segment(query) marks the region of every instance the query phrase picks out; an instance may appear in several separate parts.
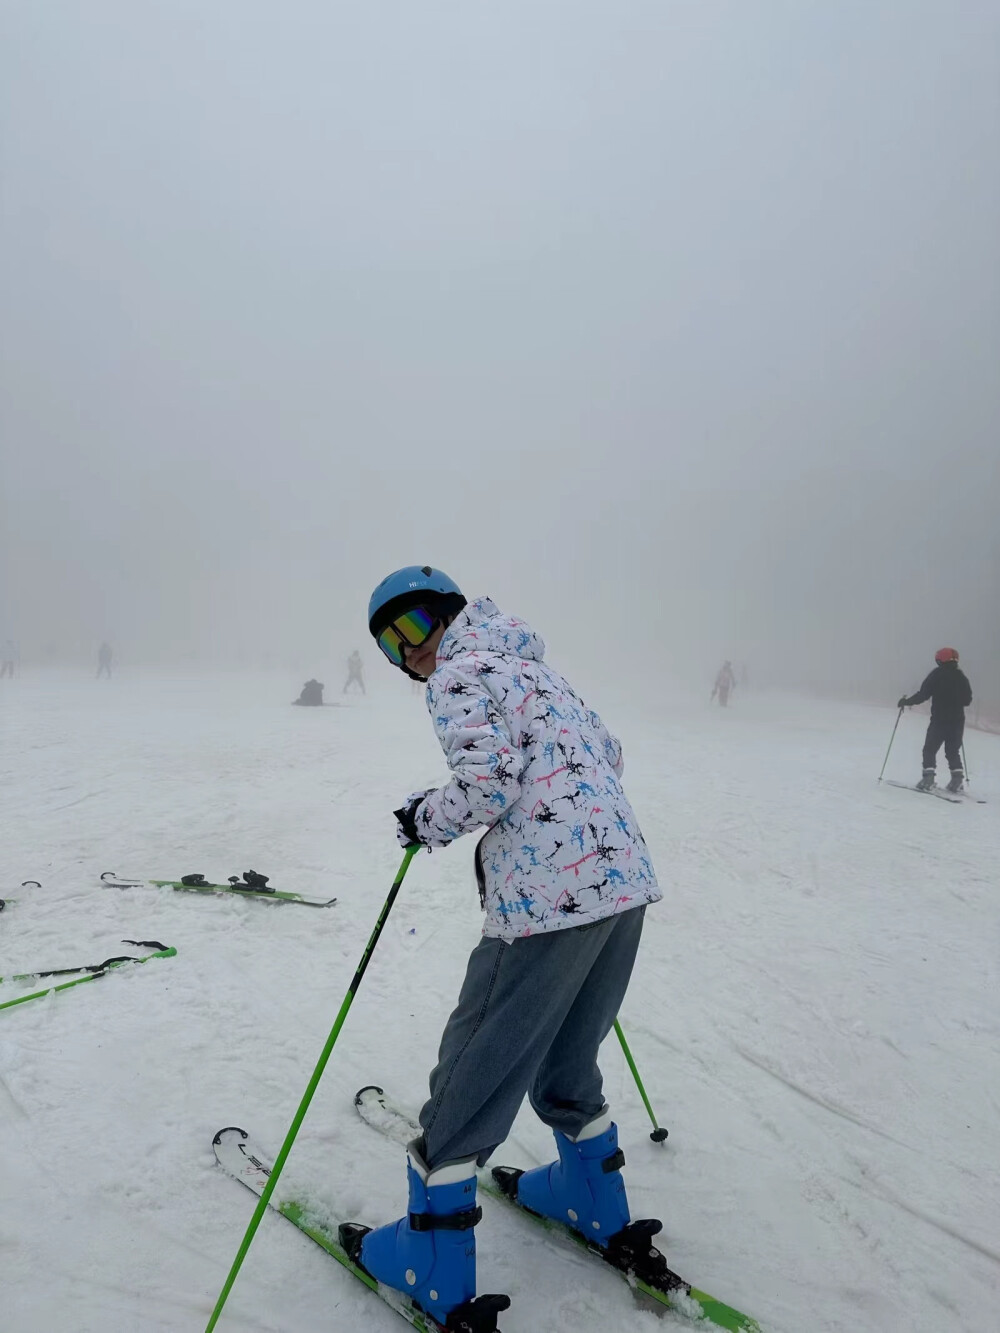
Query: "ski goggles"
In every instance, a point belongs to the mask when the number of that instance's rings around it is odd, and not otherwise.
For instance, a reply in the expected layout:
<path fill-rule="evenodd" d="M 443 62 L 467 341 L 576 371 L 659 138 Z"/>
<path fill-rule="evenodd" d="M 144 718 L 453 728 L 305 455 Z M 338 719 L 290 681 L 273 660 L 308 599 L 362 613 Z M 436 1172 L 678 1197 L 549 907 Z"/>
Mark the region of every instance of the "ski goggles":
<path fill-rule="evenodd" d="M 376 641 L 379 647 L 393 665 L 402 666 L 404 662 L 404 651 L 406 647 L 418 648 L 430 637 L 438 623 L 438 618 L 432 615 L 426 608 L 417 607 L 398 616 L 378 634 Z"/>

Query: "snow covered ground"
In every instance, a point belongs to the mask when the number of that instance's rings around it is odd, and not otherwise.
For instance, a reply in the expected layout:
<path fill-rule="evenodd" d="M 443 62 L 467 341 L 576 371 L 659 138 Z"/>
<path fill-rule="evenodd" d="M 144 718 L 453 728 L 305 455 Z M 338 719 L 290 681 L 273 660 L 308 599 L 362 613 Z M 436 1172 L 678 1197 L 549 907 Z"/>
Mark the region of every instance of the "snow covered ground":
<path fill-rule="evenodd" d="M 1000 1294 L 1000 1021 L 997 1010 L 1000 837 L 1000 737 L 968 734 L 975 787 L 991 804 L 959 806 L 875 784 L 894 711 L 738 694 L 726 712 L 694 699 L 592 699 L 625 743 L 627 789 L 647 833 L 666 899 L 649 913 L 643 952 L 621 1017 L 649 1094 L 671 1138 L 658 1148 L 614 1038 L 603 1052 L 607 1094 L 621 1128 L 633 1214 L 661 1215 L 671 1264 L 699 1285 L 758 1317 L 768 1333 L 993 1333 Z M 6 1332 L 151 1333 L 202 1330 L 252 1211 L 253 1198 L 213 1165 L 213 1131 L 237 1123 L 278 1149 L 399 862 L 390 811 L 402 794 L 440 778 L 443 768 L 420 699 L 399 688 L 323 710 L 289 708 L 300 681 L 273 676 L 92 678 L 50 675 L 2 682 L 0 896 L 18 899 L 0 915 L 0 974 L 95 961 L 127 951 L 121 939 L 160 939 L 179 955 L 0 1013 L 0 1327 Z M 444 853 L 417 857 L 285 1171 L 285 1180 L 346 1215 L 380 1223 L 402 1210 L 402 1154 L 357 1120 L 350 1101 L 357 1086 L 378 1080 L 415 1112 L 480 919 L 472 874 L 472 838 Z M 557 1254 L 526 1219 L 488 1205 L 479 1233 L 480 1288 L 512 1294 L 503 1333 L 575 1333 L 687 1326 L 640 1309 L 620 1281 L 571 1249 Z M 400 1321 L 283 1220 L 265 1218 L 219 1329 L 279 1333 L 398 1332 Z M 156 890 L 100 888 L 101 871 L 161 877 L 195 871 L 220 878 L 253 867 L 281 887 L 340 898 L 329 912 Z M 526 1111 L 497 1159 L 530 1166 L 549 1157 L 549 1134 Z M 915 779 L 924 718 L 908 714 L 900 727 L 887 775 Z"/>

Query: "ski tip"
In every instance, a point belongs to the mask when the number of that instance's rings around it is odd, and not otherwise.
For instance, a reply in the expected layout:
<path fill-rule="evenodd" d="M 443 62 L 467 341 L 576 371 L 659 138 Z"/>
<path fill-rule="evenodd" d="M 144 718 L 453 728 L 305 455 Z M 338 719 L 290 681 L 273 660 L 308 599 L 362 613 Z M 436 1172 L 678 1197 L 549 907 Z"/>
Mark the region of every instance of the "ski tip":
<path fill-rule="evenodd" d="M 364 1101 L 368 1100 L 364 1094 L 374 1093 L 378 1099 L 384 1096 L 384 1090 L 380 1087 L 376 1085 L 367 1085 L 358 1090 L 354 1098 L 354 1104 L 358 1106 L 362 1105 Z"/>
<path fill-rule="evenodd" d="M 114 880 L 118 879 L 117 873 L 111 871 L 107 871 L 101 873 L 100 880 L 105 881 L 110 879 Z"/>
<path fill-rule="evenodd" d="M 216 1147 L 221 1144 L 224 1136 L 231 1134 L 239 1135 L 245 1141 L 249 1136 L 247 1131 L 237 1126 L 230 1126 L 219 1130 L 215 1135 L 213 1139 L 213 1143 Z"/>
<path fill-rule="evenodd" d="M 41 888 L 42 886 L 40 882 L 36 880 L 30 879 L 21 882 L 21 887 L 30 887 Z"/>

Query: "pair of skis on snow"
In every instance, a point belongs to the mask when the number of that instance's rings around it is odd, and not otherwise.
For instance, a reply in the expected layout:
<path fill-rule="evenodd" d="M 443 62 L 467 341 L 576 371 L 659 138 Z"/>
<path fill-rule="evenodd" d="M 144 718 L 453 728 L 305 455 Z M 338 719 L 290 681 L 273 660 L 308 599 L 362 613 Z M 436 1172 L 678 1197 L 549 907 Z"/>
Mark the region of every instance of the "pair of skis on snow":
<path fill-rule="evenodd" d="M 419 1333 L 474 1333 L 474 1325 L 463 1321 L 449 1327 L 440 1325 L 401 1293 L 381 1285 L 348 1257 L 340 1242 L 336 1224 L 301 1200 L 289 1199 L 279 1202 L 272 1198 L 271 1205 L 401 1315 Z M 754 1319 L 695 1288 L 663 1266 L 655 1285 L 632 1271 L 609 1264 L 610 1271 L 618 1272 L 636 1291 L 703 1324 L 732 1333 L 762 1333 L 759 1324 Z M 214 1148 L 217 1161 L 228 1174 L 260 1197 L 266 1187 L 273 1162 L 242 1128 L 228 1127 L 215 1134 Z M 388 1100 L 381 1088 L 369 1086 L 360 1090 L 354 1100 L 362 1120 L 391 1140 L 404 1146 L 420 1134 L 420 1127 Z M 483 1168 L 479 1173 L 479 1188 L 484 1194 L 516 1207 L 516 1176 L 509 1168 L 499 1167 L 490 1172 Z M 604 1263 L 605 1253 L 583 1236 L 560 1223 L 521 1208 L 522 1212 L 550 1234 L 568 1237 Z M 489 1310 L 494 1322 L 498 1311 L 507 1308 L 507 1297 L 480 1297 L 481 1302 L 495 1301 Z M 509 1188 L 513 1174 L 515 1189 Z"/>
<path fill-rule="evenodd" d="M 925 788 L 914 785 L 902 783 L 891 779 L 886 779 L 886 784 L 902 789 L 914 791 L 920 794 L 932 796 L 950 803 L 961 804 L 968 802 L 983 804 L 987 803 L 984 799 L 975 797 L 967 793 L 958 794 L 937 787 Z"/>

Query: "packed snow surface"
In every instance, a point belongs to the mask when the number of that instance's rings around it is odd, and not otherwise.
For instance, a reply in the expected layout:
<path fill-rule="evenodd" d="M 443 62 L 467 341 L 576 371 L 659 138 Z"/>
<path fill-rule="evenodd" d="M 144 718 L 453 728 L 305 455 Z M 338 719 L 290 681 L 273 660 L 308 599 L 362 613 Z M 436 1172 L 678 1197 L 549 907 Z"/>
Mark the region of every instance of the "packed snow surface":
<path fill-rule="evenodd" d="M 991 803 L 956 805 L 876 783 L 894 711 L 737 693 L 727 710 L 657 689 L 623 698 L 587 696 L 625 743 L 625 784 L 645 831 L 666 898 L 648 912 L 643 948 L 621 1018 L 652 1103 L 671 1138 L 658 1147 L 615 1038 L 602 1051 L 607 1096 L 620 1127 L 633 1215 L 661 1216 L 671 1265 L 700 1287 L 756 1316 L 769 1333 L 995 1333 L 1000 1289 L 1000 1021 L 997 1010 L 1000 837 L 1000 736 L 966 735 L 975 791 Z M 216 1167 L 210 1141 L 220 1127 L 240 1124 L 276 1153 L 319 1055 L 400 860 L 390 811 L 404 794 L 441 778 L 444 770 L 420 697 L 394 679 L 340 707 L 289 708 L 300 682 L 274 676 L 90 679 L 53 674 L 2 682 L 0 896 L 15 900 L 0 915 L 0 975 L 93 962 L 135 950 L 121 940 L 161 940 L 179 953 L 0 1013 L 0 1325 L 5 1333 L 169 1333 L 203 1329 L 253 1209 L 254 1198 Z M 285 1170 L 280 1192 L 308 1194 L 331 1213 L 377 1224 L 399 1215 L 405 1198 L 402 1152 L 358 1120 L 351 1095 L 373 1081 L 415 1113 L 480 923 L 470 839 L 415 860 Z M 642 1310 L 620 1280 L 568 1246 L 543 1242 L 531 1221 L 488 1202 L 478 1235 L 480 1288 L 512 1295 L 503 1333 L 580 1333 L 691 1327 L 679 1316 Z M 265 1217 L 219 1326 L 223 1333 L 399 1332 L 400 1320 L 280 1217 Z M 159 890 L 102 888 L 101 871 L 166 879 L 197 870 L 216 880 L 253 867 L 279 887 L 340 900 L 329 911 Z M 529 1167 L 551 1156 L 549 1134 L 525 1108 L 496 1160 Z M 899 728 L 886 776 L 916 779 L 924 717 L 908 713 Z M 0 1002 L 26 990 L 6 981 Z"/>

